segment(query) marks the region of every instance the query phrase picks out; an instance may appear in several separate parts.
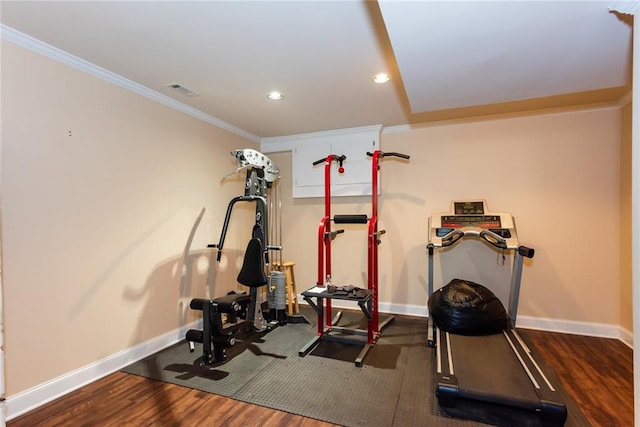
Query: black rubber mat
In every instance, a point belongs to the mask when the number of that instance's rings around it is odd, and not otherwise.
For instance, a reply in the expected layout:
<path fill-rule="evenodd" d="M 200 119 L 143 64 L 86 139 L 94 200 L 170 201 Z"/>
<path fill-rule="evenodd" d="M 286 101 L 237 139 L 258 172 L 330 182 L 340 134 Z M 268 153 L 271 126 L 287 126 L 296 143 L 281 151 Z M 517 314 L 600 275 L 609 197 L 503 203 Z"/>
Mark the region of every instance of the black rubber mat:
<path fill-rule="evenodd" d="M 455 426 L 462 425 L 541 426 L 539 418 L 533 413 L 480 404 L 460 404 L 453 410 L 443 411 L 438 405 L 434 390 L 434 351 L 426 345 L 427 319 L 398 316 L 384 330 L 379 340 L 364 360 L 362 367 L 356 367 L 354 361 L 361 348 L 357 345 L 323 341 L 307 357 L 299 357 L 297 352 L 316 335 L 315 318 L 310 312 L 303 312 L 312 324 L 303 323 L 280 326 L 269 332 L 254 335 L 229 349 L 229 361 L 211 371 L 205 371 L 200 366 L 201 348 L 196 343 L 196 352 L 190 353 L 186 341 L 172 346 L 127 367 L 122 371 L 225 396 L 242 401 L 346 426 Z M 566 426 L 589 426 L 575 404 L 566 399 L 569 415 Z M 346 311 L 339 325 L 354 328 L 363 328 L 362 313 Z"/>

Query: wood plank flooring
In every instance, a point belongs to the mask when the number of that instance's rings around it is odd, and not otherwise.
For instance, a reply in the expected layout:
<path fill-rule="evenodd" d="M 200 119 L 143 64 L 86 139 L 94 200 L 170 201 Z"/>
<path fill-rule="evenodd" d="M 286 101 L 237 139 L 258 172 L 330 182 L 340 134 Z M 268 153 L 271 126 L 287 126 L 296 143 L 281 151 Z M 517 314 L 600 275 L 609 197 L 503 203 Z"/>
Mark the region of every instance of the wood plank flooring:
<path fill-rule="evenodd" d="M 117 372 L 8 422 L 7 427 L 62 426 L 193 426 L 197 425 L 234 427 L 255 426 L 271 426 L 331 427 L 331 424 L 241 402 L 220 396 L 123 373 Z M 521 330 L 521 335 L 531 343 L 532 350 L 540 355 L 541 361 L 554 369 L 568 394 L 573 398 L 593 426 L 633 426 L 633 393 L 632 350 L 621 342 L 616 340 L 528 330 Z"/>
<path fill-rule="evenodd" d="M 120 372 L 116 372 L 24 415 L 6 423 L 8 427 L 63 426 L 181 426 L 225 426 L 234 427 L 258 425 L 268 427 L 295 425 L 302 427 L 327 427 L 331 424 L 241 402 L 221 396 Z"/>
<path fill-rule="evenodd" d="M 619 340 L 526 330 L 522 330 L 521 335 L 531 343 L 532 350 L 539 355 L 542 362 L 554 369 L 565 390 L 576 402 L 588 420 L 595 426 L 633 426 L 634 403 L 633 398 L 633 351 Z"/>

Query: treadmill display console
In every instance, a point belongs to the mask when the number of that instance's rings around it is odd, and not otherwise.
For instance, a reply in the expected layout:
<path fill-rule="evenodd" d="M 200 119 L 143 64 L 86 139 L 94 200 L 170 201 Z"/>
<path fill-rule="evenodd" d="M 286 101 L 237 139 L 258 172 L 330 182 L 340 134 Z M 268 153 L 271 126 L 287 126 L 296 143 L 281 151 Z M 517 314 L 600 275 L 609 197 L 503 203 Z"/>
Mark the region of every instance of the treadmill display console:
<path fill-rule="evenodd" d="M 484 203 L 481 201 L 465 201 L 463 202 L 453 202 L 454 206 L 454 210 L 455 214 L 460 215 L 483 214 L 485 213 L 484 208 Z"/>
<path fill-rule="evenodd" d="M 492 213 L 487 209 L 486 200 L 473 200 L 471 201 L 451 201 L 451 211 L 447 213 L 434 214 L 430 219 L 430 242 L 439 247 L 454 243 L 461 234 L 483 237 L 493 243 L 497 243 L 502 247 L 512 247 L 518 243 L 512 216 L 507 213 Z"/>
<path fill-rule="evenodd" d="M 500 215 L 443 215 L 441 219 L 441 226 L 443 227 L 456 228 L 473 226 L 487 229 L 492 228 L 500 228 L 501 226 Z"/>

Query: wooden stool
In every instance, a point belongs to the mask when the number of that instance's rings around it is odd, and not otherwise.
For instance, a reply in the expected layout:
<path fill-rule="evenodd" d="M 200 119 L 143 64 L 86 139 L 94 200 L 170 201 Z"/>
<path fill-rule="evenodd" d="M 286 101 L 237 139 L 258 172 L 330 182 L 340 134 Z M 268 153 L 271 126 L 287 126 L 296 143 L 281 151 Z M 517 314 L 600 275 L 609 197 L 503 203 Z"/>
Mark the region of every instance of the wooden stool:
<path fill-rule="evenodd" d="M 273 262 L 272 264 L 276 270 L 281 271 L 285 273 L 286 291 L 286 297 L 288 308 L 288 314 L 290 315 L 299 314 L 299 307 L 297 297 L 297 293 L 295 284 L 294 273 L 293 269 L 295 262 L 288 261 L 284 261 L 281 265 L 279 262 Z"/>

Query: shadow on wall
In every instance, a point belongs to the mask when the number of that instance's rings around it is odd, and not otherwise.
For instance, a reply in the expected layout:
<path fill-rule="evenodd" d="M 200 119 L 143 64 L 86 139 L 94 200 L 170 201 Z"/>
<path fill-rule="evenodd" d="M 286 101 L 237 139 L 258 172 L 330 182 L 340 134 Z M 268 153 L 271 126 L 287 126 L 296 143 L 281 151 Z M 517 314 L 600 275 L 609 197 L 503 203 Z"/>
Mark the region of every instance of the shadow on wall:
<path fill-rule="evenodd" d="M 202 296 L 216 291 L 216 284 L 219 274 L 215 268 L 209 268 L 215 261 L 214 251 L 202 249 L 190 253 L 187 257 L 177 256 L 164 261 L 155 268 L 142 288 L 128 288 L 124 290 L 123 299 L 129 302 L 145 301 L 144 309 L 140 313 L 138 325 L 138 332 L 132 337 L 135 344 L 163 333 L 170 329 L 184 325 L 189 319 L 187 309 L 192 296 L 197 294 Z"/>
<path fill-rule="evenodd" d="M 71 318 L 79 315 L 99 293 L 102 288 L 106 286 L 113 272 L 117 270 L 128 260 L 159 230 L 170 222 L 178 212 L 177 208 L 168 213 L 157 222 L 147 229 L 132 242 L 111 262 L 88 288 L 86 291 L 71 308 L 70 313 Z M 199 221 L 199 219 L 195 225 L 196 228 Z"/>
<path fill-rule="evenodd" d="M 201 311 L 192 311 L 189 306 L 193 298 L 211 298 L 224 295 L 228 292 L 239 288 L 236 278 L 243 261 L 244 251 L 232 248 L 225 248 L 219 263 L 217 259 L 218 251 L 211 248 L 191 249 L 195 234 L 205 212 L 205 208 L 202 208 L 190 231 L 182 254 L 163 261 L 155 267 L 142 288 L 125 288 L 123 295 L 123 299 L 134 304 L 144 301 L 144 307 L 140 312 L 137 331 L 132 337 L 132 342 L 136 344 L 160 335 L 201 318 Z"/>
<path fill-rule="evenodd" d="M 236 278 L 244 256 L 244 250 L 225 248 L 221 261 L 217 261 L 217 250 L 208 248 L 191 250 L 193 239 L 198 226 L 204 214 L 204 207 L 195 222 L 188 237 L 183 253 L 162 262 L 156 266 L 143 287 L 139 289 L 125 288 L 123 299 L 130 302 L 145 301 L 137 323 L 137 328 L 132 335 L 131 342 L 136 344 L 201 319 L 202 312 L 191 310 L 189 306 L 191 300 L 196 297 L 206 298 L 220 296 L 241 287 L 237 282 Z M 165 392 L 154 393 L 157 407 L 165 410 L 171 406 L 171 400 Z M 166 419 L 168 425 L 178 425 L 181 419 Z M 165 367 L 153 366 L 158 374 Z"/>
<path fill-rule="evenodd" d="M 242 262 L 244 252 L 236 249 L 225 249 L 221 261 L 216 261 L 217 251 L 213 249 L 200 249 L 166 260 L 157 266 L 149 277 L 143 289 L 126 289 L 123 296 L 126 301 L 136 301 L 145 300 L 144 309 L 140 312 L 137 331 L 132 337 L 132 342 L 139 343 L 200 319 L 202 312 L 190 310 L 189 303 L 194 298 L 211 298 L 223 295 L 239 287 L 236 281 L 238 270 L 238 264 Z"/>

